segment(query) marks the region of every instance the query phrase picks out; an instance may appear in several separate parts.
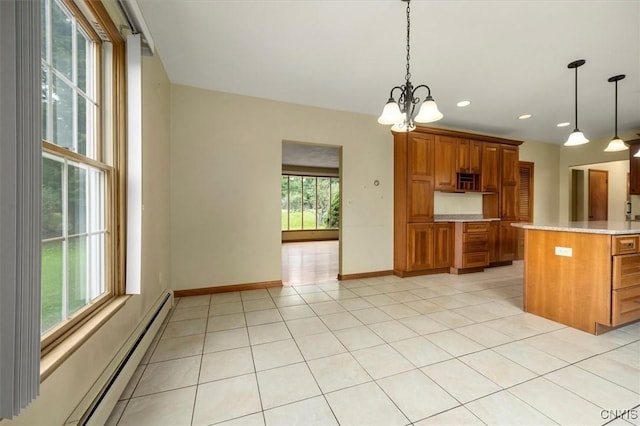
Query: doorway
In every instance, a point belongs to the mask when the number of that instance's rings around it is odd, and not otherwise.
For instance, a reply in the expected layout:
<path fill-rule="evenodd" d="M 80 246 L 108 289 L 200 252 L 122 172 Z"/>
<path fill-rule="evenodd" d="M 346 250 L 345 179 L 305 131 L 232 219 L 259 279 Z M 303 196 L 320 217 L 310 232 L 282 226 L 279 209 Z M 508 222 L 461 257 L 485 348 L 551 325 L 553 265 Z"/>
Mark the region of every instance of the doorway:
<path fill-rule="evenodd" d="M 589 187 L 588 192 L 588 221 L 604 221 L 608 220 L 608 171 L 602 170 L 588 169 L 588 176 Z"/>
<path fill-rule="evenodd" d="M 341 147 L 329 145 L 291 141 L 282 141 L 281 214 L 281 263 L 283 284 L 288 285 L 325 281 L 338 278 L 341 268 L 341 232 L 340 228 L 341 204 Z"/>

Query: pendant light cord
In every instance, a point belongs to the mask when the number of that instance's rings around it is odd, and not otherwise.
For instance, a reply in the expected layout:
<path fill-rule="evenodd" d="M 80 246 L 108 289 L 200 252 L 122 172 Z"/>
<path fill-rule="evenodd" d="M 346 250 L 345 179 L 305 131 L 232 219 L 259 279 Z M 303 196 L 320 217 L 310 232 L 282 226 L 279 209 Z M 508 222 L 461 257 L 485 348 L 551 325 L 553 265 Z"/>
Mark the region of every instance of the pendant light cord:
<path fill-rule="evenodd" d="M 578 124 L 578 93 L 577 95 L 578 89 L 578 68 L 576 65 L 575 70 L 575 130 L 573 131 L 577 131 L 579 129 Z"/>
<path fill-rule="evenodd" d="M 615 134 L 614 139 L 619 139 L 617 132 L 618 114 L 618 92 L 617 88 L 618 80 L 615 80 L 615 127 L 614 125 L 615 130 Z"/>
<path fill-rule="evenodd" d="M 410 0 L 407 0 L 406 17 L 407 15 L 407 34 L 406 38 L 407 42 L 406 49 L 407 53 L 406 76 L 405 75 L 406 82 L 409 82 L 411 77 L 410 68 Z"/>

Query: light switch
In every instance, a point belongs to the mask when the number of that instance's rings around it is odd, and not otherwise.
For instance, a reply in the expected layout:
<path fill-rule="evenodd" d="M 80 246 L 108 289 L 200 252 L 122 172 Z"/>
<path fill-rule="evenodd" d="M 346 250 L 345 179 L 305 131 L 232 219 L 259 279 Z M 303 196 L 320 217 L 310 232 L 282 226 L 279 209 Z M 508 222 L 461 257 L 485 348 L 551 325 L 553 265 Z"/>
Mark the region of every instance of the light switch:
<path fill-rule="evenodd" d="M 555 249 L 555 255 L 559 256 L 572 257 L 572 249 L 573 248 L 556 246 Z"/>

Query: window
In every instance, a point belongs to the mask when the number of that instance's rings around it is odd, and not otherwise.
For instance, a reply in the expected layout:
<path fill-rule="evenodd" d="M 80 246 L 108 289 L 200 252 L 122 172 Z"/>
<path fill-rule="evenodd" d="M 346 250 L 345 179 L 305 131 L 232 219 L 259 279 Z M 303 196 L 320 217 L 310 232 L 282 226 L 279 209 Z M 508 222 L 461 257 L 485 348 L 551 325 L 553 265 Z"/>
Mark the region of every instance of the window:
<path fill-rule="evenodd" d="M 99 29 L 100 35 L 88 22 L 101 22 L 95 17 L 86 18 L 70 0 L 41 0 L 42 39 L 41 44 L 42 131 L 42 276 L 41 337 L 45 348 L 91 314 L 117 293 L 116 281 L 118 274 L 116 232 L 118 220 L 117 178 L 118 170 L 114 165 L 118 159 L 116 122 L 115 99 L 122 93 L 114 81 L 114 70 L 121 61 L 121 50 L 115 48 L 108 31 Z"/>
<path fill-rule="evenodd" d="M 339 201 L 340 191 L 339 178 L 329 177 L 296 176 L 292 175 L 283 175 L 281 182 L 281 227 L 282 231 L 291 230 L 304 230 L 335 229 L 339 227 Z"/>

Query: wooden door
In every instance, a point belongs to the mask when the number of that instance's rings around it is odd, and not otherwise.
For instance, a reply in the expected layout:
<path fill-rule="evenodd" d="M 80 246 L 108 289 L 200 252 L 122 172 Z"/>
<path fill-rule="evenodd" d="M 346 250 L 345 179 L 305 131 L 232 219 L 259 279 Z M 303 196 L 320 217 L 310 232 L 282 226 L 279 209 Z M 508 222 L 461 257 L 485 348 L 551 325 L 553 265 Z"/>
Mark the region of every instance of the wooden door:
<path fill-rule="evenodd" d="M 407 192 L 407 222 L 429 222 L 433 220 L 434 161 L 434 136 L 425 134 L 418 135 L 410 134 L 408 140 L 408 150 L 407 173 L 408 177 Z"/>
<path fill-rule="evenodd" d="M 434 268 L 434 224 L 408 224 L 407 227 L 407 271 L 425 270 Z"/>
<path fill-rule="evenodd" d="M 442 136 L 436 136 L 435 145 L 435 184 L 434 189 L 444 191 L 455 191 L 456 187 L 456 170 L 458 157 L 458 138 Z"/>
<path fill-rule="evenodd" d="M 519 166 L 519 221 L 529 223 L 533 222 L 533 187 L 534 181 L 533 177 L 534 173 L 534 163 L 520 161 Z M 524 229 L 518 229 L 518 247 L 516 259 L 522 260 L 524 257 Z"/>
<path fill-rule="evenodd" d="M 476 174 L 481 174 L 482 156 L 482 142 L 478 141 L 470 140 L 469 143 L 469 173 Z"/>
<path fill-rule="evenodd" d="M 499 144 L 487 142 L 483 143 L 482 158 L 482 174 L 481 178 L 482 184 L 482 191 L 489 192 L 497 192 L 499 183 Z"/>
<path fill-rule="evenodd" d="M 589 191 L 588 217 L 589 221 L 606 221 L 608 218 L 608 171 L 604 170 L 596 170 L 588 169 Z"/>
<path fill-rule="evenodd" d="M 435 233 L 434 236 L 435 241 L 434 254 L 434 268 L 440 268 L 451 267 L 453 264 L 453 225 L 450 223 L 435 223 L 434 228 Z"/>

